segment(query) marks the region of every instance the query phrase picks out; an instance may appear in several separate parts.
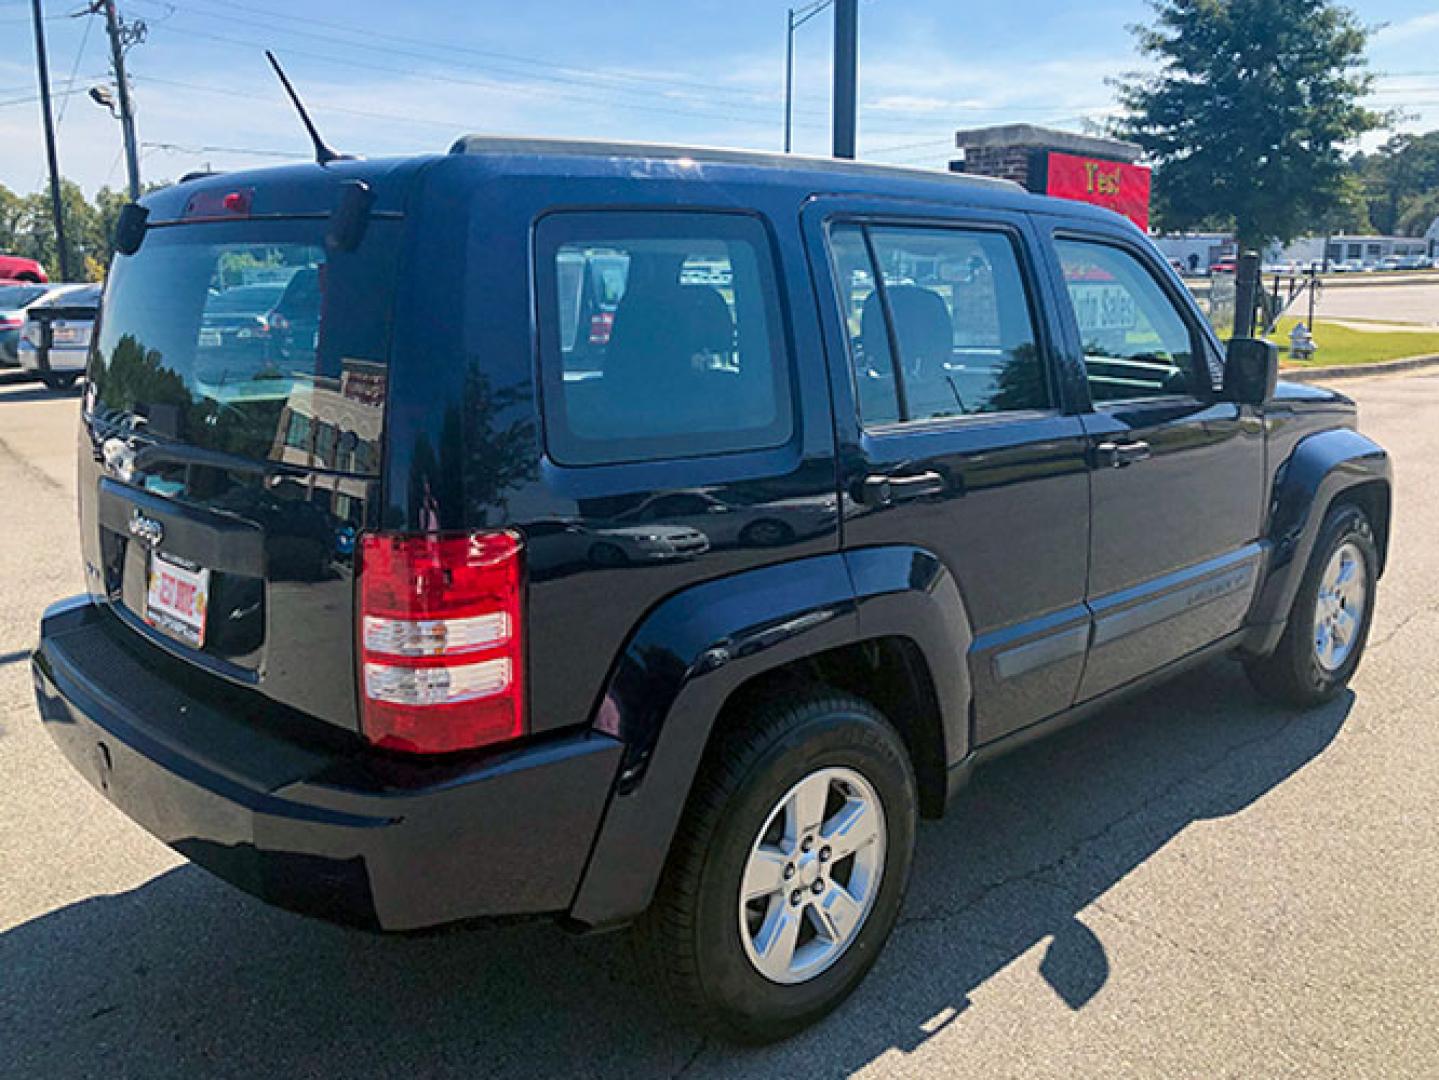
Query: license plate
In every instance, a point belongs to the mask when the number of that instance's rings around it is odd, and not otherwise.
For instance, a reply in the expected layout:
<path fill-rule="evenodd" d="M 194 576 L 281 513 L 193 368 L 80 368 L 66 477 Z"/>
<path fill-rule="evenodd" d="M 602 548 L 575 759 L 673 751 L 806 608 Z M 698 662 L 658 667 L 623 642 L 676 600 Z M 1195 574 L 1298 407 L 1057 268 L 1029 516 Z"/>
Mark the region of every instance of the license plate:
<path fill-rule="evenodd" d="M 199 334 L 198 345 L 203 348 L 217 348 L 221 346 L 222 342 L 221 334 L 218 330 L 202 329 Z"/>
<path fill-rule="evenodd" d="M 76 344 L 85 342 L 86 334 L 83 327 L 56 326 L 53 331 L 53 341 L 58 344 Z"/>
<path fill-rule="evenodd" d="M 151 560 L 146 607 L 146 621 L 196 648 L 203 647 L 210 571 L 205 568 L 191 569 L 170 561 L 157 554 Z"/>

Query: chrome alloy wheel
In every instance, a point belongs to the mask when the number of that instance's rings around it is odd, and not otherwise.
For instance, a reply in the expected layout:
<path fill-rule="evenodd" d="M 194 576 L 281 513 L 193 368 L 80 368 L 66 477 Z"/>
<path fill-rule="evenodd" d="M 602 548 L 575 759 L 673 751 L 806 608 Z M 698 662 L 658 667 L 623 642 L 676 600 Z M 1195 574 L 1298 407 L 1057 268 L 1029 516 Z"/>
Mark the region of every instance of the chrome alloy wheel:
<path fill-rule="evenodd" d="M 796 984 L 814 978 L 835 963 L 857 937 L 878 893 L 884 868 L 886 828 L 883 807 L 872 785 L 855 770 L 840 767 L 818 769 L 795 785 L 773 808 L 752 847 L 741 884 L 738 907 L 740 937 L 750 961 L 764 977 L 775 983 Z"/>
<path fill-rule="evenodd" d="M 1359 636 L 1366 611 L 1367 589 L 1367 569 L 1363 554 L 1353 542 L 1344 542 L 1332 555 L 1321 578 L 1315 612 L 1313 637 L 1316 658 L 1326 673 L 1338 670 L 1350 656 Z"/>

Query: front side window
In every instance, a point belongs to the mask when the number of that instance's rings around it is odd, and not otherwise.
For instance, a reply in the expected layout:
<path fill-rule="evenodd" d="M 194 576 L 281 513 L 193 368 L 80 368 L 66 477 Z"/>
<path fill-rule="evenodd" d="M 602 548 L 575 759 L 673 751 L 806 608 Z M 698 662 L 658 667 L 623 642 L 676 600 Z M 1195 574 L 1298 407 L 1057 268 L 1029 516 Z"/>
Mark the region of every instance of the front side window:
<path fill-rule="evenodd" d="M 1061 239 L 1056 246 L 1082 344 L 1091 399 L 1101 402 L 1198 393 L 1201 384 L 1191 329 L 1151 273 L 1135 256 L 1121 248 L 1095 242 Z"/>
<path fill-rule="evenodd" d="M 963 229 L 842 225 L 831 231 L 831 251 L 851 340 L 854 378 L 861 417 L 867 426 L 1049 408 L 1052 400 L 1014 241 L 1002 232 Z"/>
<path fill-rule="evenodd" d="M 556 214 L 542 221 L 538 236 L 538 273 L 541 302 L 541 351 L 547 448 L 557 462 L 576 465 L 619 463 L 777 447 L 789 441 L 793 430 L 788 361 L 773 258 L 763 225 L 751 217 L 716 213 L 634 213 Z"/>

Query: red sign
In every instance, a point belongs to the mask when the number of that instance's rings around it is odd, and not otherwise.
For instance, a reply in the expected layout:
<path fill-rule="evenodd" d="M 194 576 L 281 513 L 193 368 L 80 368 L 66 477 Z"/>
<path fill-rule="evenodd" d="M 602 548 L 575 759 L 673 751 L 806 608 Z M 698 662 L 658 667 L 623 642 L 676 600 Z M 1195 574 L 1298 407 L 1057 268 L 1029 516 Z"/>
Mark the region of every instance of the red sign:
<path fill-rule="evenodd" d="M 1095 204 L 1125 215 L 1142 229 L 1148 230 L 1151 176 L 1149 167 L 1083 157 L 1059 152 L 1049 152 L 1047 156 L 1047 175 L 1046 194 Z"/>

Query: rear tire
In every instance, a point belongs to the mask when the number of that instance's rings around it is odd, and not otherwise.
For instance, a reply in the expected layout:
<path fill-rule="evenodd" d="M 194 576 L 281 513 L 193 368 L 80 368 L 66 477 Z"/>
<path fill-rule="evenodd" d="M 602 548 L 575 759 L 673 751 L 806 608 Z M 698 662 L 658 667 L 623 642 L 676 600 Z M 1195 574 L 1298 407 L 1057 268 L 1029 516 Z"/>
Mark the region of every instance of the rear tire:
<path fill-rule="evenodd" d="M 1286 704 L 1308 708 L 1331 700 L 1345 688 L 1362 658 L 1372 621 L 1378 566 L 1378 553 L 1369 519 L 1357 505 L 1343 504 L 1332 509 L 1326 517 L 1294 601 L 1282 638 L 1271 655 L 1246 661 L 1246 674 L 1262 696 Z"/>
<path fill-rule="evenodd" d="M 744 716 L 707 753 L 680 826 L 653 905 L 637 928 L 638 945 L 666 998 L 693 1022 L 720 1037 L 753 1044 L 790 1035 L 832 1011 L 854 990 L 876 960 L 897 919 L 912 861 L 917 814 L 916 784 L 907 751 L 897 732 L 874 707 L 855 697 L 821 688 L 791 700 L 766 702 Z"/>

